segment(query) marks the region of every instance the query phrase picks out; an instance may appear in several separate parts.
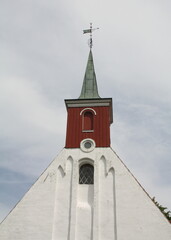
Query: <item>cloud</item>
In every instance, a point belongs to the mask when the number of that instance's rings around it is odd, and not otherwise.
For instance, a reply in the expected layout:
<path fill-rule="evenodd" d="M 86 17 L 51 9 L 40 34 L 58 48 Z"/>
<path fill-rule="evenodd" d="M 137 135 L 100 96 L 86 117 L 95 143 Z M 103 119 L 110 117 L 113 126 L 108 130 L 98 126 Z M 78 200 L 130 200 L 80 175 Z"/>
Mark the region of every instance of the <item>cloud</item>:
<path fill-rule="evenodd" d="M 41 155 L 45 154 L 46 155 L 42 158 L 47 157 L 46 152 L 44 146 L 51 148 L 50 145 L 58 144 L 62 139 L 65 128 L 66 117 L 63 110 L 58 107 L 58 112 L 54 105 L 49 103 L 45 96 L 38 92 L 35 86 L 30 82 L 26 80 L 16 79 L 6 79 L 2 82 L 0 91 L 1 97 L 0 110 L 2 115 L 0 128 L 1 134 L 1 152 L 3 157 L 3 153 L 9 151 L 8 160 L 4 157 L 1 161 L 1 166 L 12 167 L 14 170 L 28 172 L 30 169 L 28 165 L 34 164 L 36 166 L 37 164 L 31 158 L 35 159 L 38 154 L 40 159 L 39 151 L 41 151 Z M 48 137 L 51 139 L 52 143 L 47 142 Z M 26 157 L 27 161 L 30 157 L 29 164 L 26 160 L 21 160 Z M 23 164 L 27 164 L 28 168 L 24 168 Z M 11 156 L 10 152 L 13 152 L 13 156 Z M 19 161 L 22 161 L 20 165 Z M 59 144 L 62 146 L 62 143 Z M 58 126 L 62 126 L 59 128 Z"/>

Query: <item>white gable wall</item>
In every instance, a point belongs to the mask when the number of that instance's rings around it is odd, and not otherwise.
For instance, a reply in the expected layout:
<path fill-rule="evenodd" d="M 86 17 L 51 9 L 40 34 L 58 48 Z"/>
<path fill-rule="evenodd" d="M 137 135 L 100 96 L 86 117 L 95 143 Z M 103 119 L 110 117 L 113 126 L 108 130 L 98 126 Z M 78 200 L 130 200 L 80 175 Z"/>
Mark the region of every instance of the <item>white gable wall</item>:
<path fill-rule="evenodd" d="M 0 239 L 4 240 L 8 239 L 9 240 L 21 240 L 19 239 L 25 240 L 29 239 L 36 240 L 40 239 L 44 240 L 47 239 L 51 239 L 51 232 L 53 220 L 54 210 L 54 202 L 56 179 L 54 174 L 53 176 L 53 168 L 54 167 L 50 166 L 30 189 L 25 195 L 22 199 L 14 208 L 0 225 Z"/>
<path fill-rule="evenodd" d="M 95 148 L 92 152 L 88 153 L 83 152 L 79 149 L 63 149 L 62 151 L 45 171 L 8 216 L 0 225 L 0 239 L 7 240 L 98 240 L 171 240 L 171 226 L 163 215 L 122 162 L 113 151 L 111 148 Z M 78 184 L 79 174 L 79 160 L 85 161 L 90 160 L 94 163 L 94 185 L 88 186 Z M 80 229 L 87 229 L 85 232 Z"/>

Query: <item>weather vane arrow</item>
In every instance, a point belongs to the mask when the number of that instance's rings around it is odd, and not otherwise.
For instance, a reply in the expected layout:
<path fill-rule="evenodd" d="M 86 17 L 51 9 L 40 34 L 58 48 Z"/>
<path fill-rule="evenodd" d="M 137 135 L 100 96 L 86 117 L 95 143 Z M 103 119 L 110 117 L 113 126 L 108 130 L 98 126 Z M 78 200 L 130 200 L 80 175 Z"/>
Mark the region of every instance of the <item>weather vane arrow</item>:
<path fill-rule="evenodd" d="M 90 33 L 90 37 L 89 42 L 90 49 L 91 49 L 93 45 L 92 36 L 92 32 L 100 28 L 92 28 L 92 23 L 90 23 L 90 28 L 88 29 L 83 30 L 83 34 Z"/>

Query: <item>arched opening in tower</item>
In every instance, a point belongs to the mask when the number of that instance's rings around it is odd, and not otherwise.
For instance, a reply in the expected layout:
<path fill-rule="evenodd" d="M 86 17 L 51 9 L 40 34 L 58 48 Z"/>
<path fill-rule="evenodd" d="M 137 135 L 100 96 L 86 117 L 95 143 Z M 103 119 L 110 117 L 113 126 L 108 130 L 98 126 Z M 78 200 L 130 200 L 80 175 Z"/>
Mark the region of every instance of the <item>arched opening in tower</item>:
<path fill-rule="evenodd" d="M 94 123 L 94 116 L 92 112 L 90 111 L 86 111 L 83 115 L 83 130 L 85 131 L 89 130 L 93 130 L 94 126 L 93 127 Z"/>

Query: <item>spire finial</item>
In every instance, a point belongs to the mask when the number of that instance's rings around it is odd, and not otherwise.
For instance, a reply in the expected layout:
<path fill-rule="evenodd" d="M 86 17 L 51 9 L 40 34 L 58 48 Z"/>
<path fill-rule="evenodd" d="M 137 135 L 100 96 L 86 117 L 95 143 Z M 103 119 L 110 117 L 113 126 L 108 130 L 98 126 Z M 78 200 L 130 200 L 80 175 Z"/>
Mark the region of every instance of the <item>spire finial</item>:
<path fill-rule="evenodd" d="M 90 28 L 85 30 L 83 30 L 83 34 L 88 33 L 90 33 L 89 46 L 91 51 L 93 44 L 92 37 L 92 33 L 95 29 L 96 30 L 100 28 L 94 28 L 93 30 L 92 25 L 92 23 L 90 23 Z"/>

